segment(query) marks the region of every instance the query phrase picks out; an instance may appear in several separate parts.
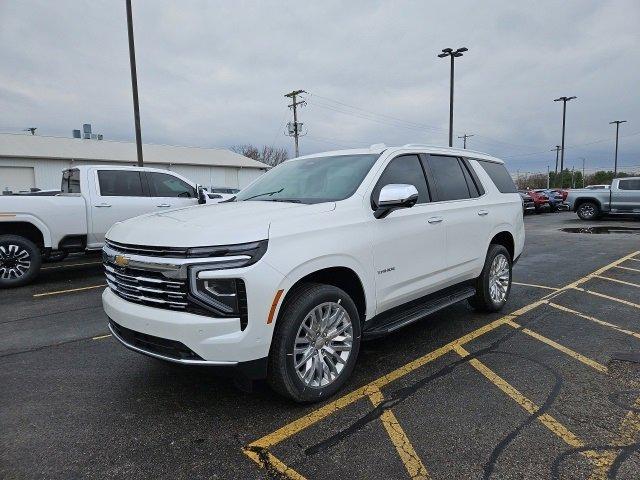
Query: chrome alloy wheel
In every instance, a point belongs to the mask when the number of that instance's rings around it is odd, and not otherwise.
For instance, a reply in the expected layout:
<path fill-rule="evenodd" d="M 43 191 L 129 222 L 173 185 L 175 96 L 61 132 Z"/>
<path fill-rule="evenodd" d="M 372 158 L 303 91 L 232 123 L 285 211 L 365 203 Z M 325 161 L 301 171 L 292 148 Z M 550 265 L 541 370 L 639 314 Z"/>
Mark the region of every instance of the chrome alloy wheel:
<path fill-rule="evenodd" d="M 502 303 L 506 298 L 509 287 L 510 279 L 509 262 L 505 255 L 499 253 L 493 260 L 491 266 L 489 277 L 489 292 L 492 300 L 497 304 Z"/>
<path fill-rule="evenodd" d="M 589 203 L 585 204 L 583 204 L 580 208 L 581 214 L 582 212 L 583 217 L 588 218 L 592 218 L 595 214 L 595 209 L 593 205 Z"/>
<path fill-rule="evenodd" d="M 292 355 L 294 367 L 299 377 L 307 387 L 324 387 L 336 380 L 343 370 L 351 353 L 353 341 L 353 325 L 349 315 L 343 306 L 335 302 L 326 302 L 317 306 L 307 314 L 300 326 L 296 335 L 293 356 Z"/>
<path fill-rule="evenodd" d="M 31 265 L 31 258 L 29 253 L 26 249 L 14 244 L 9 244 L 7 245 L 0 245 L 0 278 L 7 280 L 20 278 L 27 273 Z"/>

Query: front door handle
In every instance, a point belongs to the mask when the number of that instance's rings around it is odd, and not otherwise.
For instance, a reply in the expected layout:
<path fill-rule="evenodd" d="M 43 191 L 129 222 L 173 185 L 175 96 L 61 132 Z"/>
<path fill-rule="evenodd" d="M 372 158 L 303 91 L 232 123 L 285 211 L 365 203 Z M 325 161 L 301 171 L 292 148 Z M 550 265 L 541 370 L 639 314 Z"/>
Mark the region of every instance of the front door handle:
<path fill-rule="evenodd" d="M 163 203 L 165 204 L 160 204 L 156 206 L 158 207 L 167 208 L 172 206 L 169 204 Z"/>
<path fill-rule="evenodd" d="M 436 224 L 442 222 L 443 220 L 443 218 L 441 217 L 431 217 L 428 219 L 428 223 L 432 224 Z"/>
<path fill-rule="evenodd" d="M 481 210 L 477 212 L 479 216 L 485 216 L 489 214 L 489 211 L 485 210 Z"/>
<path fill-rule="evenodd" d="M 111 205 L 106 203 L 103 203 L 95 205 L 96 208 L 107 208 L 111 207 Z"/>

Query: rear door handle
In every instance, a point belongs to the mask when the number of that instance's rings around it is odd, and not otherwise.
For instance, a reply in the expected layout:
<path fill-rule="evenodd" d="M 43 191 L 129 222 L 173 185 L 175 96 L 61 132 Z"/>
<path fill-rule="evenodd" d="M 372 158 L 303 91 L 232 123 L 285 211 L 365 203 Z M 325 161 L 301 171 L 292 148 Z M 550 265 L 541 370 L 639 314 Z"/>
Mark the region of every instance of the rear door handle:
<path fill-rule="evenodd" d="M 443 218 L 441 217 L 431 217 L 428 219 L 428 223 L 432 224 L 436 224 L 442 222 L 443 220 Z"/>
<path fill-rule="evenodd" d="M 172 206 L 169 204 L 163 203 L 165 204 L 160 204 L 156 206 L 158 207 L 167 208 Z"/>
<path fill-rule="evenodd" d="M 94 206 L 97 208 L 107 208 L 111 207 L 111 205 L 106 203 L 101 203 L 103 204 L 98 204 Z"/>
<path fill-rule="evenodd" d="M 484 216 L 488 215 L 489 211 L 485 210 L 481 210 L 477 212 L 479 216 Z"/>

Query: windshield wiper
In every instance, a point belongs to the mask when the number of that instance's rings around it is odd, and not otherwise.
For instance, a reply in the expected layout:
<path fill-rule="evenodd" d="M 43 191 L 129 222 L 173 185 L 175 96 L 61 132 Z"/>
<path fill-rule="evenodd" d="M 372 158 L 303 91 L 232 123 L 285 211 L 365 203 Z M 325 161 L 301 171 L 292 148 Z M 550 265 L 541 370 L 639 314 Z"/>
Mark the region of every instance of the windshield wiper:
<path fill-rule="evenodd" d="M 298 203 L 302 203 L 302 201 L 297 199 L 276 198 L 275 198 L 271 199 L 269 199 L 266 201 L 279 202 Z"/>
<path fill-rule="evenodd" d="M 261 193 L 245 198 L 244 201 L 253 199 L 261 196 L 270 195 L 270 196 L 281 192 L 285 189 L 284 188 L 283 186 L 281 189 L 274 191 Z"/>

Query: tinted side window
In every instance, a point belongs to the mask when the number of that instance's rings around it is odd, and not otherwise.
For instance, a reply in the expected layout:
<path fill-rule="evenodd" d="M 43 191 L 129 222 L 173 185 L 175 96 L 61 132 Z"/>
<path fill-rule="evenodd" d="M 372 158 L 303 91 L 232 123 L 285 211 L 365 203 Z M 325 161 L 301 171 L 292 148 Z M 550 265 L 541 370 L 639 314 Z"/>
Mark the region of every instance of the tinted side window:
<path fill-rule="evenodd" d="M 517 189 L 513 180 L 504 166 L 504 165 L 497 163 L 477 160 L 483 168 L 501 193 L 517 193 Z"/>
<path fill-rule="evenodd" d="M 415 186 L 418 191 L 418 199 L 417 203 L 427 203 L 429 200 L 429 194 L 423 170 L 417 155 L 405 155 L 395 158 L 389 163 L 380 177 L 376 186 L 373 192 L 373 200 L 377 201 L 380 191 L 385 185 L 392 184 L 410 184 Z"/>
<path fill-rule="evenodd" d="M 135 171 L 117 170 L 110 171 L 106 170 L 100 170 L 98 176 L 101 196 L 128 196 L 135 197 L 146 196 L 143 191 L 140 172 Z"/>
<path fill-rule="evenodd" d="M 475 181 L 470 172 L 470 166 L 464 160 L 460 160 L 462 170 L 470 193 L 470 197 L 473 198 L 479 197 L 481 194 Z"/>
<path fill-rule="evenodd" d="M 63 172 L 61 187 L 61 192 L 66 193 L 81 193 L 80 184 L 80 172 L 76 168 L 71 170 L 67 170 Z"/>
<path fill-rule="evenodd" d="M 161 173 L 149 172 L 148 171 L 147 176 L 149 184 L 150 196 L 155 197 L 171 197 L 194 198 L 197 196 L 194 188 L 185 182 L 171 175 Z"/>
<path fill-rule="evenodd" d="M 438 201 L 444 201 L 470 198 L 470 194 L 465 175 L 457 158 L 444 156 L 430 155 L 428 158 L 428 163 L 435 182 L 438 195 Z"/>
<path fill-rule="evenodd" d="M 619 183 L 619 189 L 624 190 L 640 190 L 640 180 L 638 179 L 635 179 L 631 180 L 620 180 Z"/>

